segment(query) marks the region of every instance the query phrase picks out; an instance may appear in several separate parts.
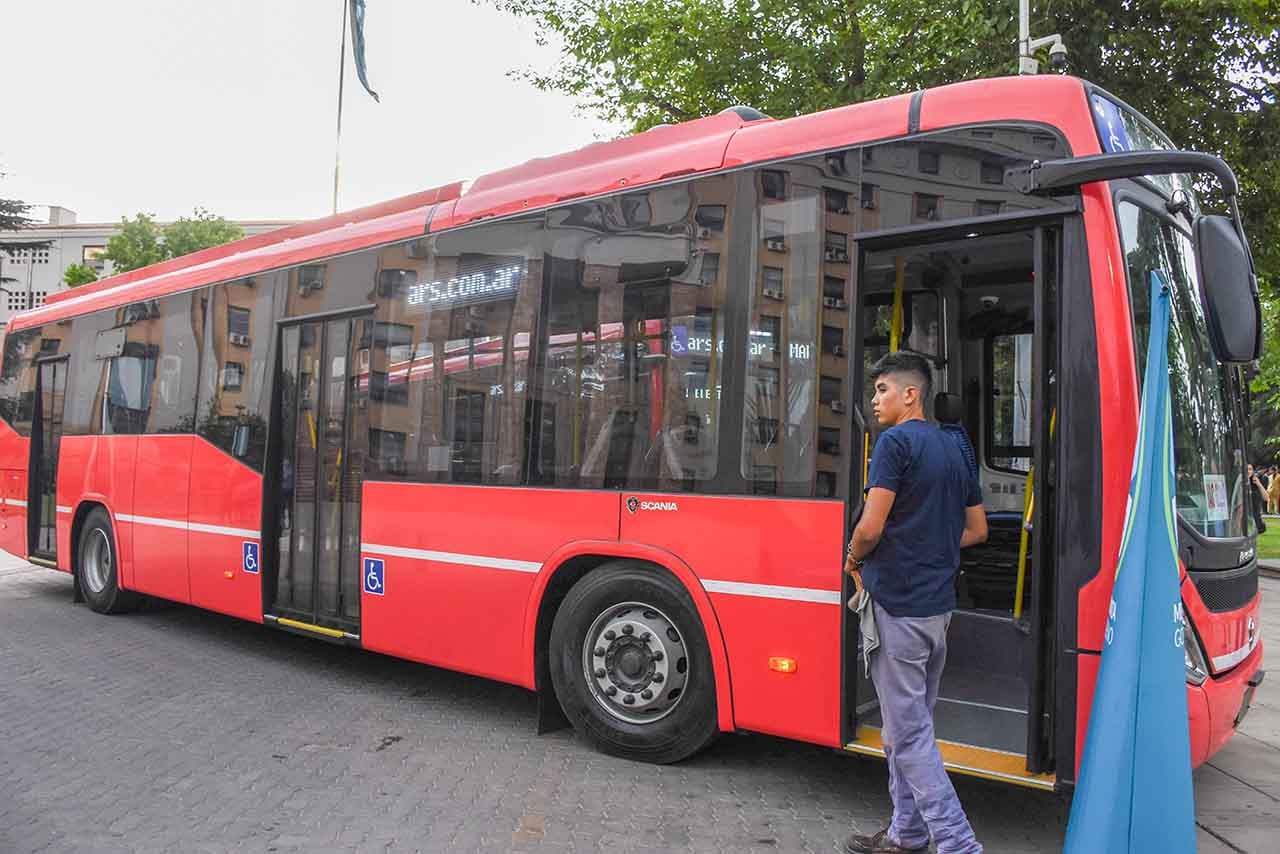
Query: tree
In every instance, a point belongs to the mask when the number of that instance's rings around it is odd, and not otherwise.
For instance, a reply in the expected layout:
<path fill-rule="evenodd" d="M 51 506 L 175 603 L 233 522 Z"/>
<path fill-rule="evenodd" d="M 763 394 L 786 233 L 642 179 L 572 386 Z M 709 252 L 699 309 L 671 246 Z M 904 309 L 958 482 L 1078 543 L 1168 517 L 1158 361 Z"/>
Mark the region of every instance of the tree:
<path fill-rule="evenodd" d="M 126 272 L 163 261 L 168 257 L 161 242 L 161 229 L 155 222 L 153 216 L 140 212 L 133 220 L 122 218 L 120 232 L 110 238 L 101 257 L 111 262 L 115 273 Z"/>
<path fill-rule="evenodd" d="M 110 238 L 102 257 L 112 262 L 114 272 L 121 273 L 238 239 L 243 236 L 243 228 L 201 208 L 196 208 L 192 218 L 181 218 L 163 227 L 156 223 L 152 215 L 140 213 L 133 219 L 123 219 L 120 233 Z"/>
<path fill-rule="evenodd" d="M 73 263 L 64 270 L 63 277 L 64 283 L 70 288 L 74 288 L 97 280 L 98 276 L 94 269 L 86 265 Z"/>
<path fill-rule="evenodd" d="M 176 257 L 236 240 L 244 236 L 243 228 L 219 216 L 215 216 L 205 209 L 197 207 L 192 218 L 180 218 L 163 229 L 164 245 L 169 257 Z"/>
<path fill-rule="evenodd" d="M 740 103 L 780 118 L 961 80 L 1016 72 L 1016 3 L 1008 0 L 679 0 L 487 0 L 496 7 L 533 22 L 538 41 L 562 43 L 560 64 L 547 73 L 526 69 L 512 72 L 541 89 L 562 92 L 580 100 L 585 110 L 638 132 L 657 124 L 705 116 Z M 1280 273 L 1280 157 L 1272 141 L 1280 136 L 1280 37 L 1280 7 L 1266 0 L 1043 0 L 1032 7 L 1033 33 L 1061 32 L 1068 47 L 1071 72 L 1101 85 L 1157 121 L 1179 146 L 1222 154 L 1242 178 L 1242 205 L 1261 272 Z"/>
<path fill-rule="evenodd" d="M 0 231 L 19 231 L 32 225 L 36 222 L 25 215 L 32 206 L 20 200 L 0 198 Z M 6 239 L 0 242 L 0 252 L 11 257 L 16 254 L 48 247 L 52 241 L 46 240 L 34 240 Z M 0 290 L 6 283 L 13 283 L 18 281 L 12 277 L 0 275 Z M 4 178 L 4 173 L 0 173 L 0 178 Z"/>

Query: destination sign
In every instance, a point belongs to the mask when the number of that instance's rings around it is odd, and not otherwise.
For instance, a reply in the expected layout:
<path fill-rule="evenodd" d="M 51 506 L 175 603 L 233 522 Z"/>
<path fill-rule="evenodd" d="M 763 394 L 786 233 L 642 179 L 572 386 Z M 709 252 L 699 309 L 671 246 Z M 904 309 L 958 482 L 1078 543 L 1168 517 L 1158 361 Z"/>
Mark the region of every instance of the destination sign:
<path fill-rule="evenodd" d="M 477 270 L 442 280 L 416 282 L 404 288 L 406 306 L 418 310 L 441 305 L 452 305 L 506 298 L 515 295 L 523 278 L 524 265 L 510 265 L 488 270 Z"/>

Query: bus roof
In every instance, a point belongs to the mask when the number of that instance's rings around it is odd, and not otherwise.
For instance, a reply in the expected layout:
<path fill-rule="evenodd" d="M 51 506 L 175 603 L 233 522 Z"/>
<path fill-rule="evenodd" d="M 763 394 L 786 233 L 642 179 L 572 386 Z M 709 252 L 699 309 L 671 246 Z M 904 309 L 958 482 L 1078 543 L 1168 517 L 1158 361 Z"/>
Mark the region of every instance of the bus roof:
<path fill-rule="evenodd" d="M 972 123 L 1016 120 L 1042 123 L 1062 130 L 1074 155 L 1098 153 L 1101 148 L 1092 122 L 1083 81 L 1068 76 L 1044 75 L 973 80 L 910 94 L 859 103 L 784 120 L 746 119 L 733 111 L 647 131 L 487 174 L 468 185 L 457 182 L 374 205 L 271 231 L 114 276 L 50 296 L 45 305 L 14 317 L 9 328 L 15 330 L 261 273 L 466 224 L 693 175 Z"/>

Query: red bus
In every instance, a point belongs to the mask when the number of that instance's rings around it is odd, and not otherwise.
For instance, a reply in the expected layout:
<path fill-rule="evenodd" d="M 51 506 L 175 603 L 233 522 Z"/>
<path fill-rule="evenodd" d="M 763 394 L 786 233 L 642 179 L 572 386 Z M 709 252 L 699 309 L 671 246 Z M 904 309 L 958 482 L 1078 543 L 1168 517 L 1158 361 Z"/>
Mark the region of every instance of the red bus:
<path fill-rule="evenodd" d="M 1255 535 L 1244 477 L 1244 364 L 1256 357 L 1258 304 L 1240 218 L 1201 215 L 1188 174 L 1216 175 L 1233 202 L 1235 178 L 1217 158 L 1182 152 L 1136 111 L 1080 79 L 1046 76 L 969 82 L 779 121 L 742 107 L 218 247 L 80 287 L 14 319 L 6 337 L 0 383 L 0 547 L 73 575 L 75 593 L 99 613 L 125 612 L 141 595 L 170 599 L 306 635 L 516 684 L 538 693 L 540 728 L 570 723 L 594 746 L 624 757 L 668 763 L 693 754 L 721 731 L 754 731 L 871 755 L 880 752 L 875 694 L 863 675 L 841 565 L 875 431 L 864 415 L 864 368 L 891 347 L 910 347 L 936 365 L 935 416 L 971 437 L 991 525 L 990 541 L 964 553 L 936 728 L 953 770 L 1041 788 L 1070 788 L 1076 776 L 1097 671 L 1134 449 L 1150 270 L 1175 283 L 1172 366 L 1187 668 L 1194 760 L 1199 765 L 1229 739 L 1261 676 Z"/>

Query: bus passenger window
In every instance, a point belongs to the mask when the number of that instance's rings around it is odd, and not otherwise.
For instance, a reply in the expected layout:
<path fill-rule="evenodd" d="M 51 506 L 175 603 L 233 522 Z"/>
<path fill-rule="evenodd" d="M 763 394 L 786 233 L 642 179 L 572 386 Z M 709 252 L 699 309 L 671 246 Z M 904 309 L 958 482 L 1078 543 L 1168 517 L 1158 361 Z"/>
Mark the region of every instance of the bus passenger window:
<path fill-rule="evenodd" d="M 1026 473 L 1031 467 L 1031 444 L 1032 334 L 1024 333 L 991 336 L 988 345 L 988 427 L 987 462 L 992 468 Z"/>

